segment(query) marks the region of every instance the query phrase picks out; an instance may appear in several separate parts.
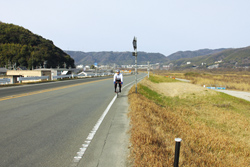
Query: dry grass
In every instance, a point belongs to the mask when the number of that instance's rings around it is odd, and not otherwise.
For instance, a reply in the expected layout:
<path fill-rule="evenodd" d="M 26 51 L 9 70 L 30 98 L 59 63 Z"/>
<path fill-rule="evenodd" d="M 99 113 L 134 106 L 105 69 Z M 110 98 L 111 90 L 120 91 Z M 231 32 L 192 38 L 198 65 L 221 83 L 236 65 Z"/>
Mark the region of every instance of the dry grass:
<path fill-rule="evenodd" d="M 183 83 L 177 86 L 177 83 L 153 83 L 146 79 L 142 83 L 138 85 L 138 94 L 133 93 L 134 88 L 130 89 L 129 98 L 131 111 L 129 115 L 131 119 L 131 160 L 133 160 L 133 166 L 173 166 L 174 158 L 174 150 L 175 144 L 174 139 L 178 137 L 182 138 L 180 160 L 179 166 L 195 166 L 213 166 L 217 167 L 240 166 L 250 166 L 250 112 L 250 103 L 246 101 L 239 99 L 217 92 L 207 90 L 191 84 Z M 174 88 L 178 90 L 173 97 L 169 95 L 169 91 L 175 92 Z M 180 91 L 184 89 L 185 87 L 186 91 Z"/>
<path fill-rule="evenodd" d="M 227 89 L 245 91 L 250 91 L 250 72 L 245 71 L 241 72 L 236 72 L 232 73 L 232 72 L 221 71 L 201 72 L 198 71 L 194 72 L 181 73 L 173 72 L 159 71 L 158 74 L 166 76 L 172 76 L 177 78 L 181 78 L 191 80 L 192 83 L 198 85 L 202 86 L 202 85 L 218 87 L 223 86 L 221 87 L 226 87 Z"/>
<path fill-rule="evenodd" d="M 170 96 L 172 97 L 176 96 L 183 97 L 187 97 L 185 96 L 191 93 L 195 93 L 200 95 L 201 93 L 203 96 L 205 92 L 206 94 L 207 88 L 202 87 L 198 87 L 195 85 L 189 83 L 177 82 L 165 82 L 160 84 L 154 83 L 148 80 L 144 79 L 141 83 L 142 85 L 146 86 L 151 89 L 166 96 Z"/>

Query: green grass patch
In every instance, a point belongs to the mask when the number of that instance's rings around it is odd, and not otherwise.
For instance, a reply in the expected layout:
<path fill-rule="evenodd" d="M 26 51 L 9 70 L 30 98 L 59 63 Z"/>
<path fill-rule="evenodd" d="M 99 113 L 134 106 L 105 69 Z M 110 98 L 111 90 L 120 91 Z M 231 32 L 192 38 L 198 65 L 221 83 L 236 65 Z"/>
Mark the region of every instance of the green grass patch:
<path fill-rule="evenodd" d="M 138 90 L 140 90 L 139 92 L 146 97 L 151 100 L 152 100 L 156 103 L 160 105 L 164 105 L 165 107 L 164 100 L 165 102 L 165 97 L 152 90 L 147 87 L 143 85 L 139 84 L 138 86 Z"/>
<path fill-rule="evenodd" d="M 139 93 L 143 95 L 149 99 L 154 101 L 157 104 L 162 106 L 163 107 L 169 107 L 173 108 L 177 105 L 183 104 L 181 105 L 186 106 L 185 102 L 186 103 L 188 104 L 189 102 L 179 99 L 179 97 L 178 96 L 174 97 L 168 97 L 158 93 L 143 85 L 139 84 L 138 87 Z"/>

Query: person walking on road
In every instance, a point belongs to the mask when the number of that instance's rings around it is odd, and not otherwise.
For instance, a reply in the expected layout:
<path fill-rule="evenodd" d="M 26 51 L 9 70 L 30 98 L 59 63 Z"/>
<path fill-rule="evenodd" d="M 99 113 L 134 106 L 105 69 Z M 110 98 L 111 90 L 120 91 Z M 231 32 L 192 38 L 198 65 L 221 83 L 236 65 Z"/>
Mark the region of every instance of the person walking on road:
<path fill-rule="evenodd" d="M 121 74 L 119 69 L 115 71 L 117 72 L 114 74 L 114 80 L 113 78 L 115 91 L 116 93 L 117 91 L 116 92 L 117 84 L 119 84 L 119 92 L 121 92 L 121 88 L 123 83 L 123 75 Z"/>

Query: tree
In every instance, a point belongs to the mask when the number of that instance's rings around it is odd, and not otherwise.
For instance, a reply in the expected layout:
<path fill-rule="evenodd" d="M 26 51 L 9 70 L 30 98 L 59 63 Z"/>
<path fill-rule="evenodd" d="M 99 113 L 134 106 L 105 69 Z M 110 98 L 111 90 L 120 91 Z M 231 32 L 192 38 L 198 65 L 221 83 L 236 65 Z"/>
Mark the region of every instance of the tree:
<path fill-rule="evenodd" d="M 93 64 L 92 66 L 91 64 L 90 69 L 95 69 L 96 68 Z"/>
<path fill-rule="evenodd" d="M 17 63 L 17 66 L 21 65 L 27 67 L 28 65 L 31 70 L 33 64 L 34 67 L 41 64 L 46 60 L 49 67 L 57 67 L 58 64 L 62 65 L 65 61 L 68 66 L 75 67 L 74 63 L 74 59 L 73 59 L 63 51 L 59 48 L 54 45 L 52 41 L 45 39 L 40 36 L 34 34 L 28 30 L 22 27 L 11 24 L 0 23 L 0 66 L 8 65 L 8 60 L 13 64 Z"/>

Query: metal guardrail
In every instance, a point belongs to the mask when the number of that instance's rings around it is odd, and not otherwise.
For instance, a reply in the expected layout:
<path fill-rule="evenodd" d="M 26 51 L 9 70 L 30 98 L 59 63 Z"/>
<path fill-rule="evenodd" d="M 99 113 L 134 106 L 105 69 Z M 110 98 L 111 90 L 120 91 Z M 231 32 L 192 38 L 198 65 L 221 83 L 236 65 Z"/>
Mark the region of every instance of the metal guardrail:
<path fill-rule="evenodd" d="M 61 78 L 59 79 L 68 78 L 81 77 L 93 76 L 95 75 L 91 75 L 79 74 L 81 75 L 75 74 L 71 74 L 69 75 L 62 75 L 56 76 L 52 76 L 52 80 L 57 79 L 58 79 Z"/>
<path fill-rule="evenodd" d="M 2 84 L 6 84 L 12 81 L 10 80 L 12 79 L 6 78 L 2 78 L 4 79 L 0 79 L 0 83 Z"/>
<path fill-rule="evenodd" d="M 59 78 L 61 79 L 66 78 L 73 78 L 75 76 L 73 75 L 61 75 L 59 76 L 52 76 L 52 80 L 56 79 L 60 79 Z"/>
<path fill-rule="evenodd" d="M 49 80 L 49 76 L 43 76 L 39 77 L 17 77 L 17 81 L 22 82 L 22 81 L 33 80 L 40 80 L 45 79 Z"/>
<path fill-rule="evenodd" d="M 80 77 L 94 77 L 105 76 L 114 75 L 110 73 L 95 73 L 93 74 L 86 74 L 88 75 L 83 74 L 77 75 L 79 74 L 62 75 L 58 76 L 52 76 L 52 80 L 57 79 L 69 78 Z M 18 80 L 21 84 L 22 81 L 35 80 L 42 80 L 46 79 L 48 80 L 51 78 L 48 76 L 42 76 L 38 77 L 17 77 L 17 82 Z M 0 83 L 4 83 L 6 84 L 12 81 L 10 80 L 12 79 L 6 78 L 2 79 L 0 79 Z"/>

